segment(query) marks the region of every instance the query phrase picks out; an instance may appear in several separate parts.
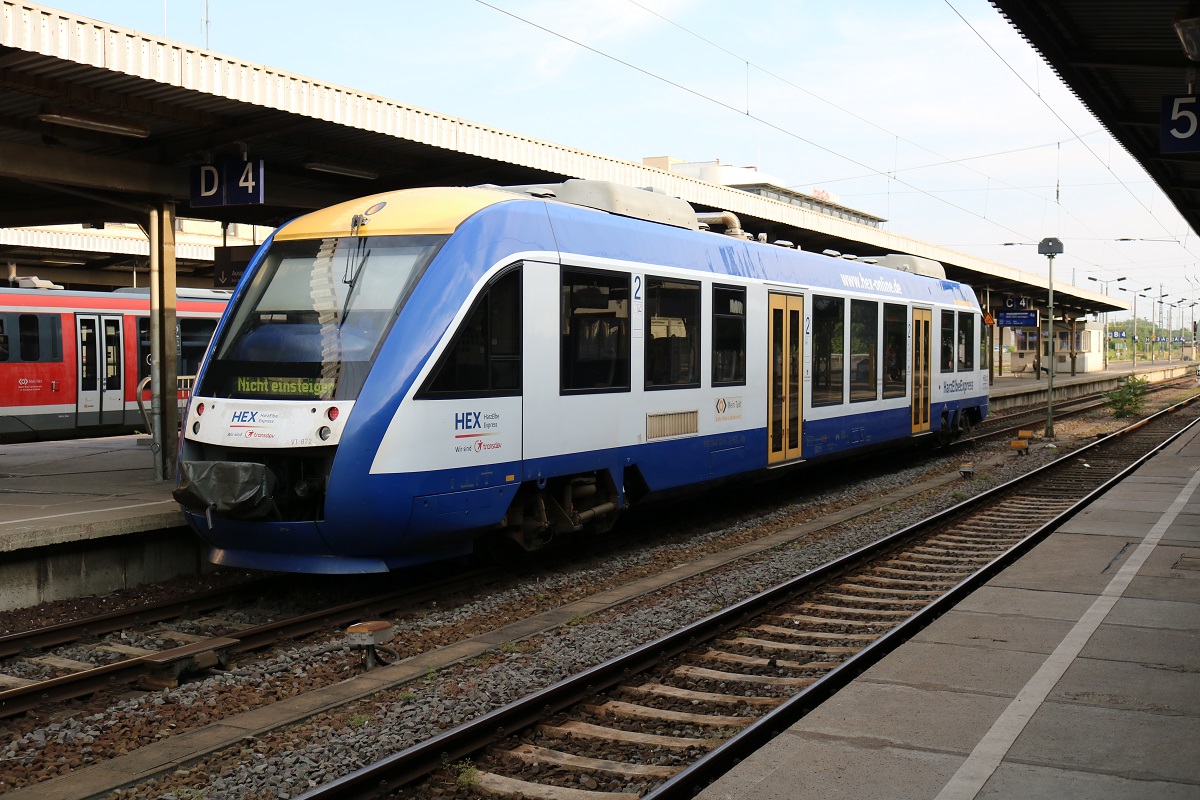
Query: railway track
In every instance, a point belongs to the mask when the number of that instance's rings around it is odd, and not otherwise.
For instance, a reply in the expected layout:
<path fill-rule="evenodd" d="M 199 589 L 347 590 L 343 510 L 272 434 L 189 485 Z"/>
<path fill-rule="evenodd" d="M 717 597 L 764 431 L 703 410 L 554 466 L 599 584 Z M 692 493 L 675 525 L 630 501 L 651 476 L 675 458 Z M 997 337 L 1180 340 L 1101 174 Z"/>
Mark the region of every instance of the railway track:
<path fill-rule="evenodd" d="M 272 579 L 237 588 L 214 591 L 177 600 L 146 605 L 76 621 L 0 636 L 0 658 L 6 659 L 0 671 L 0 718 L 14 716 L 49 704 L 131 684 L 153 689 L 175 685 L 182 675 L 225 664 L 237 654 L 262 649 L 282 641 L 342 627 L 363 618 L 379 616 L 466 589 L 475 589 L 500 576 L 499 570 L 480 569 L 406 590 L 392 591 L 258 625 L 240 623 L 218 613 L 236 600 L 256 596 L 283 586 L 286 579 Z M 62 645 L 124 631 L 145 631 L 136 638 L 179 643 L 174 647 L 155 649 L 121 643 L 119 636 L 85 645 L 112 663 L 93 663 L 43 651 Z M 14 665 L 31 664 L 56 674 L 37 681 L 13 675 Z M 195 630 L 215 630 L 213 634 L 196 634 Z M 170 622 L 147 630 L 147 625 Z"/>
<path fill-rule="evenodd" d="M 657 799 L 689 797 L 865 670 L 1019 556 L 1200 417 L 1194 398 L 818 569 L 745 600 L 689 626 L 305 794 L 307 800 L 388 795 L 432 775 L 462 791 L 490 796 L 596 800 L 607 793 L 624 792 Z M 405 797 L 442 794 L 417 788 L 405 791 Z"/>

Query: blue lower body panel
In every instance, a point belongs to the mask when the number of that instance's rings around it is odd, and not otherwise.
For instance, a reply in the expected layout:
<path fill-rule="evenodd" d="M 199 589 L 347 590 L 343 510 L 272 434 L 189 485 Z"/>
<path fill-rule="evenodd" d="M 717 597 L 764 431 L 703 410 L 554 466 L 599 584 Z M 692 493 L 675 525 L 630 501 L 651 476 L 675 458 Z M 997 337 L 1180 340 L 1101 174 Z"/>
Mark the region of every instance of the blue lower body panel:
<path fill-rule="evenodd" d="M 687 436 L 599 451 L 544 457 L 474 469 L 396 474 L 332 475 L 322 522 L 277 522 L 214 518 L 211 530 L 203 514 L 185 513 L 190 524 L 212 548 L 210 560 L 223 565 L 266 570 L 335 574 L 377 572 L 449 558 L 469 552 L 483 532 L 502 524 L 522 483 L 540 486 L 553 479 L 592 473 L 609 475 L 617 491 L 616 507 L 625 506 L 627 471 L 636 469 L 650 493 L 703 485 L 715 480 L 753 474 L 767 469 L 767 429 L 760 428 L 703 436 Z M 911 409 L 905 407 L 803 422 L 803 459 L 840 456 L 861 449 L 908 440 L 912 435 Z M 970 398 L 932 406 L 932 430 L 951 425 L 966 410 L 986 414 L 986 399 Z"/>

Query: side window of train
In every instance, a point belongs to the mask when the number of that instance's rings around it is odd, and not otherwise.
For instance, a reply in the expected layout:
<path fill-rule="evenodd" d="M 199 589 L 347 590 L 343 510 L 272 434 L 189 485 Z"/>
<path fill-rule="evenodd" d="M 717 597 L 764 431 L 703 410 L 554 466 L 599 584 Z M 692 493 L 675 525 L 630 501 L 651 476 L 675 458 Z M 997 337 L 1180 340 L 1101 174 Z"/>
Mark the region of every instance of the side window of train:
<path fill-rule="evenodd" d="M 908 311 L 906 306 L 896 304 L 884 303 L 883 335 L 883 395 L 885 399 L 905 397 L 907 389 L 907 333 Z"/>
<path fill-rule="evenodd" d="M 451 344 L 417 396 L 421 399 L 460 397 L 509 396 L 521 394 L 521 270 L 519 266 L 510 269 L 493 279 L 480 296 L 452 340 Z"/>
<path fill-rule="evenodd" d="M 8 319 L 4 316 L 0 314 L 0 362 L 9 361 L 9 349 L 7 329 Z"/>
<path fill-rule="evenodd" d="M 958 312 L 958 329 L 956 354 L 958 371 L 973 371 L 975 367 L 975 344 L 974 340 L 975 316 L 974 312 Z"/>
<path fill-rule="evenodd" d="M 814 294 L 812 318 L 812 403 L 814 407 L 835 405 L 843 403 L 845 339 L 845 299 Z"/>
<path fill-rule="evenodd" d="M 746 385 L 746 326 L 745 309 L 746 291 L 745 287 L 713 285 L 712 386 Z"/>
<path fill-rule="evenodd" d="M 945 373 L 952 373 L 955 369 L 955 313 L 951 311 L 941 311 L 941 325 L 940 372 Z"/>
<path fill-rule="evenodd" d="M 850 311 L 850 396 L 851 402 L 869 401 L 878 399 L 879 349 L 879 303 L 872 301 L 852 300 Z"/>
<path fill-rule="evenodd" d="M 16 314 L 16 324 L 14 332 L 12 316 L 8 318 L 7 323 L 0 322 L 0 360 L 19 360 L 26 363 L 43 362 L 57 362 L 62 360 L 62 344 L 61 319 L 55 314 Z M 9 337 L 16 333 L 16 343 L 11 342 Z M 12 349 L 15 343 L 15 353 Z"/>
<path fill-rule="evenodd" d="M 646 276 L 645 388 L 651 389 L 696 387 L 700 385 L 699 364 L 700 329 L 700 283 Z"/>
<path fill-rule="evenodd" d="M 985 323 L 982 317 L 977 317 L 980 326 L 979 343 L 979 356 L 978 369 L 986 369 L 988 365 L 989 337 L 990 328 Z"/>
<path fill-rule="evenodd" d="M 18 326 L 20 349 L 20 357 L 22 362 L 36 362 L 40 360 L 41 350 L 40 334 L 37 315 L 23 314 L 18 317 Z"/>
<path fill-rule="evenodd" d="M 197 374 L 205 351 L 215 331 L 217 320 L 197 318 L 178 318 L 178 376 L 193 376 Z"/>
<path fill-rule="evenodd" d="M 623 273 L 564 267 L 562 271 L 560 314 L 560 390 L 562 394 L 615 391 L 629 391 L 631 384 L 630 347 L 630 275 Z"/>

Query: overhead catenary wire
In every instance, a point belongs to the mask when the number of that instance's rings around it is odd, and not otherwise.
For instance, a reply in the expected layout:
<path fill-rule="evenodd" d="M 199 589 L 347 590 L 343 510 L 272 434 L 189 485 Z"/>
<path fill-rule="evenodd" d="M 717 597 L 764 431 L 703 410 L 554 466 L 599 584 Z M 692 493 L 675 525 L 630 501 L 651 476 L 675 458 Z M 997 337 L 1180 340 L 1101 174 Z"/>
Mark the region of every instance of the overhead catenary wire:
<path fill-rule="evenodd" d="M 835 103 L 772 71 L 755 64 L 755 68 L 792 88 L 817 100 L 869 126 L 893 136 L 897 144 L 897 149 L 901 141 L 923 151 L 930 153 L 941 158 L 941 162 L 909 168 L 904 170 L 894 169 L 889 173 L 884 174 L 889 180 L 886 201 L 889 215 L 892 190 L 890 181 L 895 179 L 897 173 L 901 171 L 909 171 L 957 164 L 965 166 L 965 161 L 991 157 L 990 155 L 973 156 L 959 159 L 952 159 L 934 150 L 909 139 L 905 138 L 872 120 Z M 630 3 L 672 26 L 736 59 L 744 61 L 748 64 L 752 63 L 747 59 L 723 46 L 697 33 L 660 13 L 649 8 L 636 0 L 626 0 Z M 1061 204 L 1061 191 L 1056 188 L 1054 201 L 1059 207 L 1061 212 L 1092 234 L 1097 234 L 1082 218 L 1074 214 Z M 985 192 L 990 192 L 993 182 L 997 183 L 1002 188 L 1018 188 L 1007 182 L 969 166 L 965 167 L 969 170 L 986 179 L 987 183 Z M 1057 141 L 1043 145 L 1039 145 L 1028 148 L 1018 148 L 995 155 L 1019 152 L 1029 149 L 1054 146 L 1058 152 L 1058 160 L 1061 165 L 1061 141 Z M 851 178 L 817 181 L 813 183 L 825 184 L 842 180 L 853 180 L 865 177 L 874 177 L 880 173 L 876 169 L 868 175 Z M 1080 257 L 1076 254 L 1070 254 L 1072 258 L 1099 269 L 1105 269 L 1100 265 Z M 986 217 L 986 205 L 984 215 L 974 215 L 1008 230 L 1012 230 L 991 219 Z M 1029 190 L 1021 190 L 1040 200 L 1049 199 Z M 977 188 L 963 191 L 979 191 Z M 1090 135 L 1103 129 L 1085 134 Z M 747 98 L 749 95 L 749 89 L 747 85 Z M 917 189 L 918 193 L 927 193 Z M 1071 131 L 1077 138 L 1081 137 Z M 1042 98 L 1039 90 L 1038 97 Z M 1057 170 L 1061 173 L 1061 166 Z M 1038 78 L 1040 84 L 1040 74 Z"/>
<path fill-rule="evenodd" d="M 888 177 L 888 173 L 801 135 L 778 124 L 729 103 L 622 59 L 484 0 L 474 0 L 479 4 L 583 49 L 713 104 L 738 114 L 821 151 L 871 171 L 873 175 Z M 971 216 L 982 219 L 1004 230 L 1024 238 L 1030 238 L 1030 235 L 992 220 L 987 220 L 975 211 L 947 200 L 899 178 L 891 179 L 919 193 Z"/>
<path fill-rule="evenodd" d="M 881 170 L 753 113 L 750 107 L 750 66 L 755 69 L 852 117 L 915 147 L 943 159 L 946 164 L 959 164 L 988 180 L 988 192 L 1004 188 L 1027 192 L 1038 199 L 1056 204 L 1059 213 L 1074 221 L 1100 241 L 1105 240 L 1084 221 L 1061 204 L 1061 191 L 1057 192 L 1054 201 L 962 163 L 990 156 L 984 155 L 950 159 L 931 149 L 892 132 L 875 122 L 838 105 L 767 69 L 715 42 L 702 36 L 635 0 L 627 0 L 633 5 L 743 63 L 746 69 L 745 108 L 739 108 L 720 99 L 625 60 L 484 0 L 475 0 L 481 5 L 615 63 L 745 117 L 823 152 L 869 171 L 868 177 L 882 177 L 906 187 L 913 193 L 923 195 L 1022 238 L 1036 238 L 952 201 L 897 177 L 898 172 L 916 170 L 924 167 L 887 170 Z M 1093 268 L 1103 271 L 1111 268 L 1071 253 L 1069 257 Z M 1074 138 L 1082 142 L 1082 137 L 1068 126 L 1068 130 Z M 1029 148 L 1017 148 L 1010 152 L 1018 152 L 1035 147 L 1049 147 L 1050 143 Z M 1130 186 L 1113 173 L 1118 182 L 1128 191 Z M 948 5 L 961 20 L 963 16 L 947 1 Z M 1134 262 L 1127 255 L 1118 253 L 1118 257 Z M 1085 148 L 1094 156 L 1094 151 L 1084 143 Z M 1061 142 L 1053 142 L 1056 149 L 1061 147 Z M 1162 221 L 1154 216 L 1155 221 L 1162 227 Z"/>
<path fill-rule="evenodd" d="M 1152 209 L 1143 202 L 1100 155 L 1095 152 L 1063 117 L 1046 100 L 1039 91 L 1029 84 L 1025 79 L 958 10 L 950 0 L 943 1 L 975 35 L 1043 105 L 1059 122 L 1087 151 L 1105 170 L 1109 172 L 1143 210 L 1169 235 L 1174 236 L 1170 229 L 1154 213 Z M 1181 241 L 1180 245 L 1189 255 L 1196 256 Z"/>

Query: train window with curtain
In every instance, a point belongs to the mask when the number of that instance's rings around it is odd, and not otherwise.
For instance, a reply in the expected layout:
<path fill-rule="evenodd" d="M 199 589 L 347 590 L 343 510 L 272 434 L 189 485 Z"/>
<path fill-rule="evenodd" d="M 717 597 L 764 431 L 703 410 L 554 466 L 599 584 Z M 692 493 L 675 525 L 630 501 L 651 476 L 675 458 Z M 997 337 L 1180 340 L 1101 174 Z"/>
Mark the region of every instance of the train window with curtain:
<path fill-rule="evenodd" d="M 812 317 L 813 354 L 812 403 L 814 407 L 841 404 L 844 400 L 844 387 L 845 321 L 844 317 L 845 303 L 844 298 L 814 295 Z"/>
<path fill-rule="evenodd" d="M 699 362 L 700 334 L 700 284 L 696 282 L 646 276 L 645 315 L 646 320 L 645 341 L 645 389 L 695 388 L 700 385 Z"/>
<path fill-rule="evenodd" d="M 975 348 L 974 333 L 975 314 L 970 312 L 959 312 L 958 317 L 958 328 L 956 354 L 958 371 L 973 371 L 975 367 Z"/>
<path fill-rule="evenodd" d="M 631 386 L 630 333 L 629 327 L 630 275 L 623 273 L 564 267 L 562 273 L 560 312 L 560 390 L 562 394 L 620 391 L 629 391 Z"/>
<path fill-rule="evenodd" d="M 940 370 L 943 373 L 952 373 L 955 369 L 955 313 L 951 311 L 941 311 Z"/>
<path fill-rule="evenodd" d="M 744 287 L 713 285 L 712 386 L 746 385 L 746 334 L 745 307 L 746 291 Z"/>
<path fill-rule="evenodd" d="M 4 316 L 0 315 L 0 362 L 9 361 L 8 319 Z"/>
<path fill-rule="evenodd" d="M 514 267 L 494 278 L 478 299 L 434 371 L 417 398 L 475 397 L 519 395 L 521 390 L 521 269 Z"/>
<path fill-rule="evenodd" d="M 907 379 L 906 370 L 908 362 L 907 351 L 907 339 L 908 311 L 906 306 L 896 304 L 884 303 L 883 335 L 883 395 L 885 399 L 903 397 L 907 394 Z"/>
<path fill-rule="evenodd" d="M 874 301 L 852 300 L 850 307 L 850 402 L 864 402 L 878 399 L 879 349 L 879 304 Z"/>

